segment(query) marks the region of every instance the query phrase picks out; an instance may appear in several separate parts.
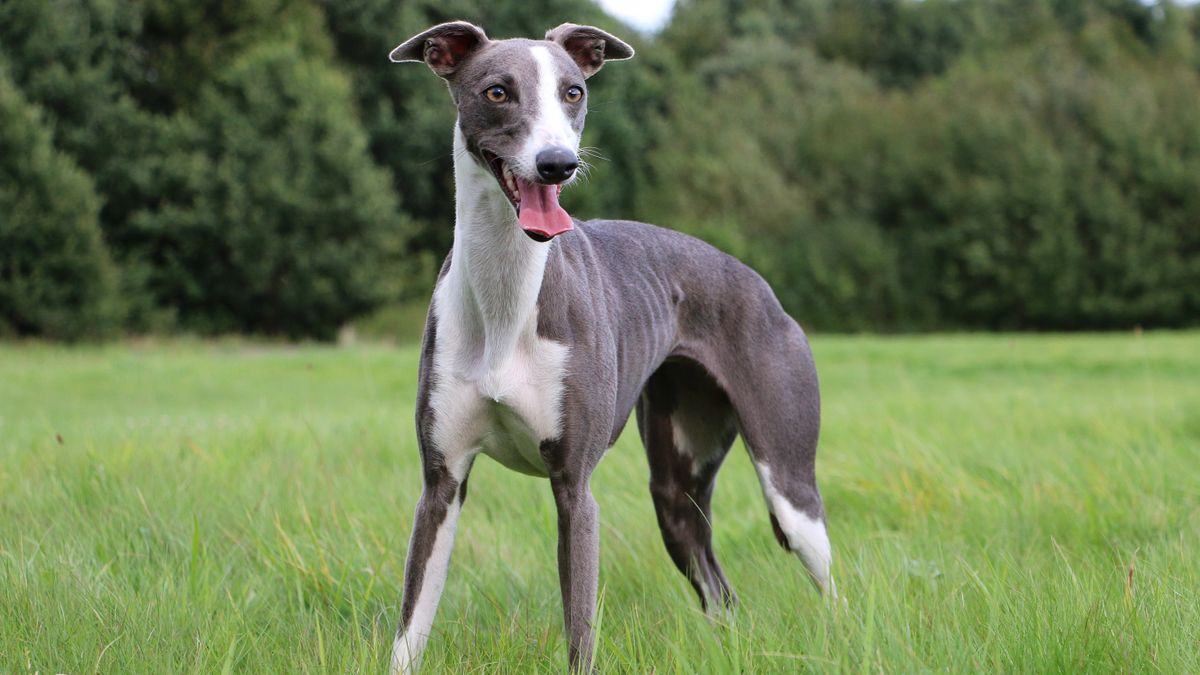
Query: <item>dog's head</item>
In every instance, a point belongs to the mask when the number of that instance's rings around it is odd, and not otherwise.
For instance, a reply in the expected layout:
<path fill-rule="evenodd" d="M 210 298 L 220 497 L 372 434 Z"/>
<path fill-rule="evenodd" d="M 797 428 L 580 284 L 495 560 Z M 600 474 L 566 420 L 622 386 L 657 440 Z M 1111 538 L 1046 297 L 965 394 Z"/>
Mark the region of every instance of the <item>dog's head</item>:
<path fill-rule="evenodd" d="M 516 209 L 521 226 L 532 238 L 544 242 L 572 228 L 571 218 L 557 203 L 562 186 L 575 177 L 587 102 L 586 79 L 598 71 L 606 60 L 629 59 L 635 52 L 626 43 L 595 27 L 564 24 L 547 32 L 544 40 L 514 39 L 490 40 L 479 26 L 459 21 L 437 25 L 397 46 L 389 55 L 393 62 L 422 61 L 447 82 L 459 116 L 459 125 L 470 155 L 493 174 L 501 190 Z"/>

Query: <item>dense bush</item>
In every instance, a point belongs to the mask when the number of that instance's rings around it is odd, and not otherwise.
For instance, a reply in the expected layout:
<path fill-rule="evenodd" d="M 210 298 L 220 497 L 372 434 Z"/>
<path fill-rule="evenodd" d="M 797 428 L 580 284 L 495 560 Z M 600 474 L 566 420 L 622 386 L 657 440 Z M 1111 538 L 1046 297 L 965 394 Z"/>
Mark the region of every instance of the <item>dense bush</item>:
<path fill-rule="evenodd" d="M 118 308 L 116 300 L 116 273 L 103 242 L 98 222 L 99 201 L 88 178 L 69 157 L 53 148 L 50 131 L 34 107 L 23 99 L 0 62 L 0 335 L 40 335 L 64 339 L 110 335 L 118 326 Z"/>
<path fill-rule="evenodd" d="M 177 130 L 192 162 L 188 199 L 136 214 L 131 223 L 138 260 L 148 265 L 148 285 L 161 305 L 177 308 L 184 326 L 205 332 L 246 331 L 331 338 L 343 322 L 402 294 L 402 284 L 409 279 L 402 254 L 408 233 L 386 173 L 374 166 L 366 152 L 366 139 L 348 103 L 349 88 L 343 76 L 286 43 L 267 43 L 250 48 L 201 91 L 190 119 Z"/>
<path fill-rule="evenodd" d="M 1190 325 L 1200 320 L 1200 120 L 1200 82 L 1190 48 L 1196 42 L 1182 10 L 1119 2 L 1029 4 L 1021 14 L 1008 4 L 877 2 L 859 12 L 816 13 L 816 25 L 764 20 L 773 2 L 747 3 L 729 33 L 713 39 L 711 23 L 690 18 L 720 15 L 721 0 L 685 3 L 665 37 L 689 58 L 700 83 L 677 89 L 667 122 L 671 139 L 692 152 L 657 154 L 653 181 L 662 195 L 642 202 L 645 212 L 718 243 L 750 261 L 773 281 L 785 305 L 804 322 L 829 329 L 939 329 L 943 328 L 1066 329 Z M 877 30 L 886 48 L 915 26 L 940 26 L 922 45 L 937 49 L 919 64 L 896 58 L 877 61 L 852 48 Z M 1007 35 L 1003 41 L 977 34 L 987 26 Z M 697 40 L 720 48 L 692 54 Z"/>
<path fill-rule="evenodd" d="M 77 273 L 102 278 L 96 299 L 119 283 L 120 311 L 109 301 L 76 302 L 79 321 L 55 320 L 93 329 L 243 331 L 327 338 L 344 322 L 380 306 L 424 297 L 452 237 L 451 106 L 443 85 L 423 67 L 387 63 L 386 54 L 397 42 L 434 23 L 461 17 L 477 21 L 494 37 L 535 36 L 563 21 L 598 22 L 631 39 L 639 51 L 635 62 L 610 66 L 590 82 L 589 181 L 565 193 L 563 202 L 576 216 L 638 218 L 692 232 L 749 261 L 773 283 L 784 305 L 807 325 L 827 330 L 1080 329 L 1196 325 L 1200 313 L 1200 9 L 1134 0 L 680 0 L 669 26 L 652 40 L 620 28 L 588 0 L 483 3 L 478 0 L 268 0 L 222 1 L 8 0 L 0 4 L 0 55 L 11 63 L 6 113 L 21 118 L 6 130 L 6 143 L 30 136 L 6 158 L 5 200 L 32 199 L 49 180 L 71 185 L 25 236 L 96 229 L 75 248 L 40 246 L 97 260 Z M 93 330 L 31 321 L 5 306 L 0 318 L 10 332 L 69 336 Z M 39 164 L 14 160 L 17 150 L 47 158 Z M 36 263 L 57 266 L 48 251 Z"/>
<path fill-rule="evenodd" d="M 404 296 L 417 271 L 401 256 L 411 233 L 388 174 L 373 164 L 348 81 L 332 64 L 334 55 L 318 6 L 303 0 L 259 0 L 241 3 L 186 3 L 164 0 L 140 4 L 94 0 L 66 3 L 14 0 L 0 9 L 0 42 L 22 65 L 18 82 L 45 107 L 61 135 L 60 146 L 92 174 L 105 201 L 100 216 L 105 235 L 123 269 L 123 294 L 129 306 L 127 326 L 134 330 L 185 329 L 205 333 L 243 331 L 329 338 L 345 320 Z"/>

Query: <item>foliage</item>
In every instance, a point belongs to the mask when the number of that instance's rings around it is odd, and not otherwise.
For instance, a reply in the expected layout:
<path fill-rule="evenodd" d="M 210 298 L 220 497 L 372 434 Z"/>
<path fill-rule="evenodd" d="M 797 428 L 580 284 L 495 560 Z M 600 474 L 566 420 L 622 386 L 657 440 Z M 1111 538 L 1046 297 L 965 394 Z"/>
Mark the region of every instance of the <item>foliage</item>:
<path fill-rule="evenodd" d="M 187 199 L 138 214 L 132 220 L 139 260 L 155 262 L 145 274 L 160 304 L 178 308 L 184 325 L 205 332 L 253 331 L 330 339 L 343 322 L 401 294 L 406 267 L 401 257 L 407 233 L 386 173 L 372 164 L 365 151 L 367 139 L 354 120 L 346 79 L 320 62 L 308 59 L 293 44 L 268 42 L 249 49 L 200 91 L 189 120 L 177 119 L 190 162 Z"/>
<path fill-rule="evenodd" d="M 1126 3 L 1048 3 L 1009 21 L 1007 3 L 882 3 L 858 14 L 832 3 L 814 27 L 763 20 L 762 3 L 749 3 L 717 49 L 693 57 L 700 84 L 680 89 L 665 124 L 691 154 L 664 153 L 654 157 L 654 179 L 667 198 L 642 203 L 653 218 L 691 230 L 748 259 L 773 282 L 785 305 L 804 322 L 826 329 L 1032 328 L 1069 329 L 1194 323 L 1200 315 L 1200 194 L 1193 188 L 1200 171 L 1200 118 L 1186 112 L 1200 107 L 1200 79 L 1180 36 L 1185 21 L 1177 7 L 1156 18 L 1152 8 Z M 945 47 L 922 65 L 852 50 L 877 32 L 904 53 L 905 26 L 936 25 Z M 703 41 L 709 22 L 688 20 L 691 13 L 709 17 L 722 2 L 687 2 L 664 37 L 668 45 Z M 1004 40 L 975 33 L 996 27 Z M 919 40 L 928 49 L 942 43 L 932 37 Z"/>
<path fill-rule="evenodd" d="M 17 80 L 46 110 L 63 139 L 59 145 L 95 177 L 98 191 L 105 197 L 100 224 L 123 269 L 131 330 L 182 328 L 204 333 L 242 331 L 330 338 L 347 319 L 403 296 L 418 270 L 400 257 L 411 231 L 386 173 L 372 163 L 347 79 L 336 69 L 319 8 L 308 2 L 186 3 L 164 0 L 140 4 L 111 2 L 47 3 L 36 0 L 5 2 L 0 41 L 19 64 Z"/>
<path fill-rule="evenodd" d="M 39 335 L 63 339 L 109 336 L 116 328 L 120 317 L 116 294 L 116 272 L 103 241 L 98 222 L 99 202 L 90 179 L 68 156 L 54 149 L 50 132 L 38 110 L 21 96 L 0 61 L 0 334 Z"/>
<path fill-rule="evenodd" d="M 785 306 L 805 324 L 823 330 L 1076 329 L 1193 325 L 1200 317 L 1200 106 L 1200 8 L 1129 0 L 877 0 L 680 0 L 669 26 L 651 39 L 621 28 L 587 0 L 482 3 L 477 0 L 249 0 L 242 2 L 8 0 L 0 5 L 0 48 L 21 98 L 40 110 L 54 148 L 91 179 L 104 243 L 120 272 L 120 328 L 126 331 L 252 332 L 330 338 L 341 324 L 387 305 L 425 297 L 452 237 L 451 104 L 440 81 L 419 65 L 390 65 L 385 56 L 397 42 L 433 23 L 462 17 L 478 22 L 494 37 L 535 36 L 562 21 L 600 24 L 630 39 L 639 52 L 633 63 L 611 65 L 589 82 L 588 180 L 564 194 L 564 205 L 577 216 L 643 219 L 696 234 L 750 262 L 772 282 Z"/>

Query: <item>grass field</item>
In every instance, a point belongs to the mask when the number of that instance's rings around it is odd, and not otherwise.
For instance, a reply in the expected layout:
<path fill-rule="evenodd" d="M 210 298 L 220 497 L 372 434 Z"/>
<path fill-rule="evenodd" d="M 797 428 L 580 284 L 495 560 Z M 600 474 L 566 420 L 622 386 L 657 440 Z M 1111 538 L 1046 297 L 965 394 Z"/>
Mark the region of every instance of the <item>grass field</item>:
<path fill-rule="evenodd" d="M 593 478 L 603 520 L 599 662 L 602 671 L 641 673 L 846 671 L 857 672 L 1200 672 L 1200 333 L 1093 336 L 814 337 L 826 406 L 818 469 L 834 545 L 834 574 L 848 605 L 831 612 L 815 595 L 796 561 L 775 544 L 757 482 L 743 449 L 735 448 L 721 475 L 714 504 L 715 549 L 743 603 L 727 625 L 710 625 L 661 544 L 646 486 L 648 473 L 632 424 Z M 24 345 L 0 347 L 0 672 L 382 672 L 398 615 L 403 562 L 420 480 L 412 421 L 416 348 L 293 348 L 227 343 L 169 343 L 76 348 Z M 548 483 L 477 462 L 446 590 L 426 660 L 427 672 L 556 672 L 565 661 L 555 561 L 555 517 Z"/>

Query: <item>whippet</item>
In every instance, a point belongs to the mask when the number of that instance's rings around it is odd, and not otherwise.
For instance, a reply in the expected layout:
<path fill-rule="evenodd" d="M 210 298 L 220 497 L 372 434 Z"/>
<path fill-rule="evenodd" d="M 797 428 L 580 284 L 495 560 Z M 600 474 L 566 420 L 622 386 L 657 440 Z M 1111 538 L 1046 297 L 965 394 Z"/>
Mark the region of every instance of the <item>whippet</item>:
<path fill-rule="evenodd" d="M 635 50 L 598 28 L 563 23 L 540 39 L 490 40 L 478 26 L 461 21 L 441 24 L 409 39 L 390 53 L 391 61 L 423 61 L 446 81 L 459 115 L 453 134 L 456 213 L 453 246 L 436 283 L 422 343 L 416 418 L 424 481 L 408 552 L 401 617 L 392 655 L 393 672 L 414 670 L 431 631 L 473 462 L 480 452 L 517 471 L 549 478 L 558 513 L 558 564 L 571 670 L 591 669 L 599 555 L 598 508 L 588 486 L 593 469 L 618 437 L 633 410 L 650 464 L 650 491 L 669 556 L 691 583 L 706 611 L 737 602 L 712 550 L 710 503 L 718 468 L 739 432 L 752 456 L 778 542 L 799 556 L 819 591 L 833 595 L 830 545 L 813 468 L 820 424 L 817 374 L 806 337 L 760 276 L 734 258 L 690 236 L 638 222 L 608 220 L 576 221 L 559 204 L 560 189 L 575 180 L 587 102 L 586 81 L 608 60 L 629 59 Z"/>

